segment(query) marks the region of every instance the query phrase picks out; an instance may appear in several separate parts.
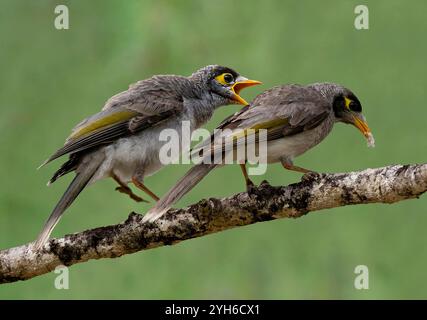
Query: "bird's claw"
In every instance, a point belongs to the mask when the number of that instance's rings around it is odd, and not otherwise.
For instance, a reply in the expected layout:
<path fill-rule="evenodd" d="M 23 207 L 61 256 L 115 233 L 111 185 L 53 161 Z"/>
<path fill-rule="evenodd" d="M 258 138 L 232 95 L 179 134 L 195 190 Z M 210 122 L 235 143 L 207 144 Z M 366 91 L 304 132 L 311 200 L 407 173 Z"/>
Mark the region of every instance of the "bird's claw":
<path fill-rule="evenodd" d="M 122 187 L 123 186 L 119 186 L 115 188 L 115 190 L 120 192 L 121 193 L 127 194 L 130 198 L 136 202 L 144 202 L 148 203 L 150 202 L 136 195 L 128 188 Z"/>
<path fill-rule="evenodd" d="M 250 195 L 254 194 L 257 188 L 255 184 L 250 180 L 246 182 L 246 192 Z"/>
<path fill-rule="evenodd" d="M 270 184 L 267 180 L 263 180 L 260 184 L 260 187 L 266 187 L 270 186 Z"/>
<path fill-rule="evenodd" d="M 318 180 L 321 176 L 321 173 L 320 173 L 313 171 L 309 171 L 302 176 L 301 181 L 314 181 Z"/>

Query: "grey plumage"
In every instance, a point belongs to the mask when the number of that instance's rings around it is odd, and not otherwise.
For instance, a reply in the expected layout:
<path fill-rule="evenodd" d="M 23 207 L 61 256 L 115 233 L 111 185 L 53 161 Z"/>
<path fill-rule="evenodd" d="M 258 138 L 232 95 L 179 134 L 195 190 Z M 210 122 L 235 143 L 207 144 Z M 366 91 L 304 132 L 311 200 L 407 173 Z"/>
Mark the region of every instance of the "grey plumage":
<path fill-rule="evenodd" d="M 44 227 L 42 231 L 39 235 L 37 240 L 35 244 L 36 247 L 41 247 L 47 240 L 52 231 L 58 222 L 63 213 L 71 204 L 76 198 L 88 183 L 104 159 L 102 154 L 99 153 L 94 155 L 89 159 L 87 157 L 84 165 L 79 166 L 78 172 L 57 204 L 46 222 Z"/>
<path fill-rule="evenodd" d="M 132 182 L 152 197 L 157 197 L 142 183 L 145 177 L 153 174 L 163 166 L 159 158 L 159 151 L 165 142 L 160 141 L 159 136 L 164 129 L 174 129 L 181 135 L 181 121 L 189 121 L 191 130 L 198 128 L 209 120 L 216 108 L 224 105 L 240 103 L 244 101 L 239 95 L 239 90 L 244 87 L 258 84 L 259 82 L 246 79 L 232 69 L 216 65 L 210 65 L 199 70 L 188 77 L 172 75 L 158 75 L 131 85 L 129 89 L 110 98 L 100 112 L 83 120 L 75 127 L 63 146 L 44 162 L 42 166 L 64 155 L 70 155 L 69 160 L 62 165 L 49 182 L 50 185 L 60 177 L 75 170 L 76 176 L 53 211 L 37 241 L 36 248 L 40 248 L 45 242 L 61 216 L 85 187 L 103 178 L 112 177 L 120 184 L 119 191 L 127 193 L 133 199 L 141 198 L 135 196 L 126 185 Z M 228 74 L 233 79 L 229 82 L 219 81 L 224 74 Z"/>
<path fill-rule="evenodd" d="M 143 218 L 143 222 L 150 221 L 155 221 L 161 216 L 169 209 L 171 205 L 177 202 L 205 177 L 210 171 L 211 171 L 218 166 L 214 164 L 200 164 L 192 167 L 174 186 L 169 192 L 156 203 L 155 207 L 146 214 Z"/>
<path fill-rule="evenodd" d="M 225 120 L 219 125 L 218 129 L 231 130 L 220 136 L 213 135 L 194 149 L 192 154 L 203 153 L 203 160 L 217 158 L 221 154 L 223 158 L 227 152 L 231 152 L 238 147 L 239 142 L 232 142 L 224 143 L 222 138 L 226 138 L 249 129 L 267 129 L 266 141 L 259 138 L 255 140 L 256 135 L 246 135 L 246 143 L 254 143 L 267 142 L 267 163 L 280 162 L 285 168 L 302 172 L 310 171 L 293 165 L 293 159 L 320 143 L 330 132 L 336 122 L 351 123 L 358 127 L 370 142 L 374 140 L 362 114 L 360 102 L 351 91 L 339 85 L 330 83 L 317 83 L 308 86 L 294 85 L 283 85 L 272 88 L 258 95 L 251 103 L 249 108 L 245 108 Z M 174 186 L 165 195 L 145 216 L 145 220 L 154 221 L 158 218 L 189 191 L 211 171 L 219 165 L 209 165 L 202 163 L 196 165 Z M 366 128 L 359 124 L 356 119 L 362 121 Z"/>

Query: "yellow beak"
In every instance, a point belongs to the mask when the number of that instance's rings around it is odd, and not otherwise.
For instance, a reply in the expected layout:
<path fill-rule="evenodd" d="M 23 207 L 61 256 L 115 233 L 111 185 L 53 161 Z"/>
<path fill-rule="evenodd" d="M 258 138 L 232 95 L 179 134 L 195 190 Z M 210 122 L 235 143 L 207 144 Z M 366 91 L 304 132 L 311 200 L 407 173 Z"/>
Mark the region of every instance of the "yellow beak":
<path fill-rule="evenodd" d="M 354 122 L 353 123 L 356 128 L 364 135 L 368 142 L 368 146 L 372 147 L 375 145 L 375 141 L 370 129 L 364 117 L 362 116 L 358 117 L 358 116 L 353 115 Z"/>
<path fill-rule="evenodd" d="M 236 81 L 231 88 L 231 91 L 234 93 L 233 100 L 240 104 L 247 106 L 249 103 L 244 100 L 239 94 L 242 89 L 256 85 L 262 84 L 262 82 L 245 78 L 241 76 L 239 76 L 236 80 Z"/>
<path fill-rule="evenodd" d="M 354 124 L 362 133 L 366 138 L 371 132 L 371 131 L 367 123 L 364 119 L 360 119 L 360 118 L 353 115 L 354 123 Z"/>

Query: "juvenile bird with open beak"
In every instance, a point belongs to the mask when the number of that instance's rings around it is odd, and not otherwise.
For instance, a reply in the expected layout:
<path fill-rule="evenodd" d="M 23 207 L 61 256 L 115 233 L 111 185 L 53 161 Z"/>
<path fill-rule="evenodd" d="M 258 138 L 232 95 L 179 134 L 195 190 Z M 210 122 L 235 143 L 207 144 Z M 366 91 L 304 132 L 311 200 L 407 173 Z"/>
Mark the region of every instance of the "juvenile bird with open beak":
<path fill-rule="evenodd" d="M 69 160 L 62 165 L 49 182 L 50 184 L 60 177 L 73 171 L 77 174 L 53 210 L 36 242 L 36 248 L 40 248 L 46 242 L 55 226 L 64 212 L 86 186 L 104 178 L 112 177 L 118 184 L 117 190 L 128 195 L 136 201 L 146 201 L 134 194 L 128 186 L 130 182 L 157 201 L 158 197 L 144 184 L 144 178 L 153 174 L 163 166 L 159 158 L 159 151 L 165 142 L 160 141 L 159 136 L 163 129 L 174 129 L 182 136 L 181 123 L 186 120 L 190 123 L 190 130 L 195 130 L 207 122 L 218 107 L 231 104 L 249 104 L 239 95 L 242 89 L 259 84 L 259 81 L 249 80 L 230 68 L 217 65 L 209 65 L 197 71 L 188 77 L 173 75 L 157 75 L 131 85 L 129 89 L 114 96 L 107 101 L 101 112 L 87 118 L 75 127 L 63 146 L 42 164 L 42 166 L 64 155 L 70 155 Z"/>
<path fill-rule="evenodd" d="M 164 214 L 169 208 L 187 193 L 211 171 L 222 164 L 212 163 L 212 159 L 224 159 L 228 152 L 234 152 L 240 143 L 249 144 L 267 143 L 267 163 L 274 163 L 279 162 L 286 169 L 304 173 L 315 172 L 295 165 L 293 159 L 319 144 L 331 131 L 335 123 L 339 122 L 353 125 L 364 135 L 368 142 L 368 146 L 374 146 L 374 138 L 362 113 L 362 107 L 358 98 L 348 89 L 340 85 L 332 83 L 317 83 L 306 86 L 296 85 L 283 85 L 272 88 L 260 94 L 253 100 L 248 108 L 244 108 L 232 116 L 224 120 L 218 128 L 222 134 L 218 137 L 213 136 L 195 148 L 194 153 L 203 152 L 203 161 L 189 170 L 177 183 L 144 217 L 144 221 L 154 221 Z M 247 173 L 245 163 L 246 158 L 236 160 L 240 163 L 248 190 L 253 184 Z M 267 133 L 264 139 L 258 134 L 260 129 L 265 129 Z M 233 140 L 232 137 L 239 138 L 243 137 L 246 139 Z M 242 157 L 248 157 L 244 152 Z"/>

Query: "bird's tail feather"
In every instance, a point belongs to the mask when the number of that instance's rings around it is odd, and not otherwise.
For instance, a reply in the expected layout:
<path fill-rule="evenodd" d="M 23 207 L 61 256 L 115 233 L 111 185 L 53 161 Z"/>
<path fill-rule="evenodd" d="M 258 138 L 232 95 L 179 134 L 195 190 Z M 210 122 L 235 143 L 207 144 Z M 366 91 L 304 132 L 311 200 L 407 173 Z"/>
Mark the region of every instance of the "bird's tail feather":
<path fill-rule="evenodd" d="M 61 217 L 65 211 L 72 203 L 86 186 L 95 173 L 99 167 L 102 161 L 101 160 L 92 159 L 92 161 L 85 166 L 80 172 L 78 172 L 57 204 L 50 215 L 37 239 L 35 244 L 35 248 L 38 249 L 42 247 L 47 241 L 51 233 Z"/>
<path fill-rule="evenodd" d="M 53 183 L 59 178 L 68 173 L 76 169 L 79 161 L 79 157 L 75 156 L 75 154 L 74 154 L 72 155 L 71 155 L 69 160 L 64 163 L 54 174 L 50 180 L 48 181 L 47 186 L 49 186 Z"/>
<path fill-rule="evenodd" d="M 147 212 L 143 219 L 143 222 L 148 221 L 152 222 L 156 220 L 162 216 L 171 206 L 177 202 L 195 186 L 199 182 L 212 170 L 218 165 L 214 164 L 200 164 L 192 167 L 157 203 L 154 207 Z"/>

